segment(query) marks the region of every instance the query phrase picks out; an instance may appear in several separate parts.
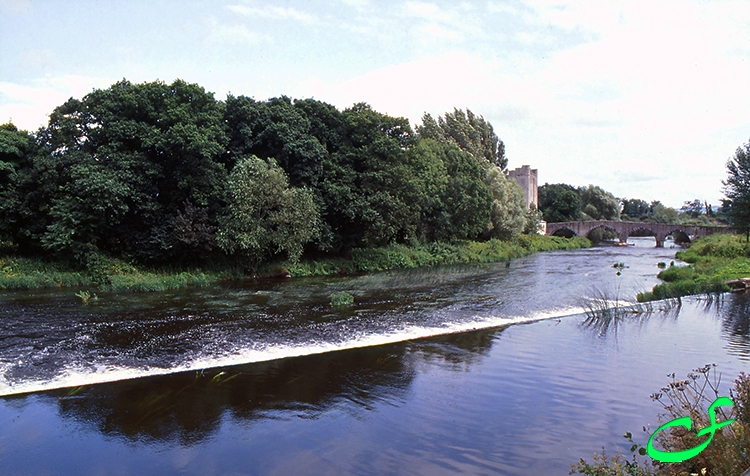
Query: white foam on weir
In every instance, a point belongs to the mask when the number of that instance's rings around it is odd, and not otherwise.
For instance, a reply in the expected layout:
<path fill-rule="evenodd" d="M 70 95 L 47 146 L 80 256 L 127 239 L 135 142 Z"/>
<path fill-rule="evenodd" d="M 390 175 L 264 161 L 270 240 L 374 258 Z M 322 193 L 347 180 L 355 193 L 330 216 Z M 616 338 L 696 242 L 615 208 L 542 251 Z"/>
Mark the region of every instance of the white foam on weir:
<path fill-rule="evenodd" d="M 196 371 L 319 354 L 350 349 L 370 347 L 438 336 L 513 325 L 555 318 L 559 318 L 584 313 L 584 307 L 568 307 L 533 313 L 527 316 L 504 317 L 498 316 L 478 316 L 473 320 L 428 327 L 410 326 L 390 332 L 364 335 L 340 342 L 324 342 L 295 345 L 283 345 L 254 349 L 240 349 L 236 352 L 228 355 L 202 357 L 178 366 L 166 368 L 114 368 L 110 366 L 82 369 L 70 368 L 51 380 L 13 383 L 0 378 L 0 397 L 68 388 L 72 388 L 146 377 L 165 375 L 189 371 Z M 4 368 L 0 368 L 0 375 L 4 375 L 10 364 Z"/>

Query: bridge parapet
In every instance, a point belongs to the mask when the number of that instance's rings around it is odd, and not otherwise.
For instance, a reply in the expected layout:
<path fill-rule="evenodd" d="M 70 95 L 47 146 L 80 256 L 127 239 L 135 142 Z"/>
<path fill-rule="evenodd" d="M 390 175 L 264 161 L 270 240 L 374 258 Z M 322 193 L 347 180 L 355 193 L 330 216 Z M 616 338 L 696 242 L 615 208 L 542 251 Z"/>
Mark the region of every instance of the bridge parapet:
<path fill-rule="evenodd" d="M 650 232 L 655 238 L 657 247 L 663 247 L 667 236 L 681 233 L 687 236 L 689 240 L 710 235 L 716 233 L 731 233 L 730 227 L 714 226 L 689 226 L 673 224 L 603 220 L 593 221 L 560 222 L 552 223 L 547 223 L 546 235 L 553 235 L 558 232 L 565 230 L 577 236 L 587 237 L 591 231 L 600 228 L 611 230 L 616 234 L 620 242 L 624 244 L 634 231 L 643 230 Z"/>

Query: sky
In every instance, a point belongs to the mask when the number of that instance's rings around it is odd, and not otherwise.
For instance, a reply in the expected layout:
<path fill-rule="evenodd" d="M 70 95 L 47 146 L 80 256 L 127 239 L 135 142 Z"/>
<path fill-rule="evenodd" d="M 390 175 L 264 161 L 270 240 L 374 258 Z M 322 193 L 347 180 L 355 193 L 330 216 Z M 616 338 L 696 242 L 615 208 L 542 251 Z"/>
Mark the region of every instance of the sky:
<path fill-rule="evenodd" d="M 315 98 L 343 109 L 364 101 L 381 113 L 405 117 L 416 127 L 426 112 L 436 117 L 456 109 L 469 109 L 489 121 L 505 145 L 510 170 L 527 164 L 539 171 L 539 183 L 566 183 L 576 186 L 597 185 L 619 197 L 658 201 L 676 208 L 695 198 L 719 205 L 728 161 L 750 138 L 750 2 L 709 0 L 647 1 L 562 0 L 416 1 L 366 0 L 291 1 L 219 0 L 0 0 L 0 124 L 9 121 L 31 133 L 47 123 L 49 113 L 71 97 L 81 98 L 96 88 L 106 88 L 123 78 L 135 83 L 181 79 L 202 86 L 222 101 L 229 94 L 251 96 L 258 100 L 285 95 L 296 99 Z"/>

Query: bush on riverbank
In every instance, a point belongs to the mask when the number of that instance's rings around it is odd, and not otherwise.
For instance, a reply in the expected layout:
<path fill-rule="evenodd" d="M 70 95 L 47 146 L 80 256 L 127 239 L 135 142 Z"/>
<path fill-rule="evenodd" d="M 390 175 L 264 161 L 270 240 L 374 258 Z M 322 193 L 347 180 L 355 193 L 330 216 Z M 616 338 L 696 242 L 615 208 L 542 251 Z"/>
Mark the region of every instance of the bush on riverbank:
<path fill-rule="evenodd" d="M 465 241 L 454 243 L 435 242 L 411 247 L 397 244 L 386 247 L 354 250 L 349 258 L 337 258 L 325 260 L 310 260 L 293 263 L 286 262 L 271 264 L 260 270 L 259 276 L 307 276 L 362 273 L 443 265 L 502 262 L 542 251 L 577 249 L 590 246 L 590 242 L 584 238 L 571 238 L 523 235 L 508 242 L 494 239 L 484 242 Z M 244 271 L 235 265 L 217 265 L 213 271 L 174 269 L 145 270 L 120 260 L 97 254 L 88 257 L 86 269 L 72 269 L 60 263 L 50 263 L 36 259 L 7 257 L 0 259 L 0 289 L 27 289 L 57 287 L 93 287 L 98 290 L 118 292 L 127 291 L 141 292 L 170 290 L 192 286 L 206 286 L 222 280 L 242 278 Z"/>
<path fill-rule="evenodd" d="M 725 292 L 730 290 L 729 286 L 725 284 L 726 281 L 750 276 L 750 245 L 743 236 L 722 234 L 716 234 L 695 241 L 688 250 L 677 252 L 676 258 L 686 262 L 689 266 L 679 267 L 671 267 L 659 273 L 658 277 L 665 282 L 655 286 L 651 292 L 640 293 L 636 298 L 641 302 L 696 294 Z"/>
<path fill-rule="evenodd" d="M 694 475 L 735 476 L 750 468 L 750 376 L 740 372 L 730 392 L 733 406 L 720 406 L 716 413 L 717 421 L 735 419 L 734 423 L 712 433 L 709 445 L 695 457 L 676 463 L 662 463 L 652 460 L 640 461 L 635 453 L 645 456 L 647 452 L 645 448 L 633 442 L 632 434 L 628 432 L 625 436 L 631 444 L 632 460 L 627 460 L 622 454 L 610 458 L 604 454 L 594 454 L 593 465 L 583 459 L 573 465 L 570 474 L 578 473 L 590 476 L 681 476 Z M 672 381 L 659 392 L 652 395 L 652 400 L 660 402 L 667 413 L 659 418 L 669 421 L 679 417 L 690 416 L 693 428 L 688 431 L 681 427 L 659 432 L 654 438 L 658 450 L 669 452 L 675 452 L 693 448 L 705 441 L 705 437 L 696 437 L 698 431 L 714 424 L 707 409 L 719 395 L 719 379 L 715 373 L 715 365 L 708 365 L 693 371 L 685 380 L 676 380 L 672 373 Z"/>

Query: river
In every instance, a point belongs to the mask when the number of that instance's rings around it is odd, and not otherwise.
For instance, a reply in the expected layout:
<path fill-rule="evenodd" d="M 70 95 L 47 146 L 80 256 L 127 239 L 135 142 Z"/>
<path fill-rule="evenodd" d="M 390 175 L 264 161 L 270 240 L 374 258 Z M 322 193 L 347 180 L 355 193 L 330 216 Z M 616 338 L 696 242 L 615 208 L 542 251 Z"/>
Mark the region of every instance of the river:
<path fill-rule="evenodd" d="M 653 240 L 634 238 L 634 246 L 545 253 L 489 266 L 444 267 L 356 276 L 252 282 L 163 293 L 133 294 L 102 293 L 87 306 L 68 289 L 0 294 L 0 474 L 507 474 L 512 475 L 567 474 L 572 463 L 602 450 L 627 452 L 626 430 L 645 444 L 644 426 L 654 430 L 661 407 L 648 396 L 667 383 L 669 372 L 681 376 L 706 363 L 717 363 L 725 393 L 738 373 L 750 367 L 750 299 L 732 294 L 713 301 L 686 299 L 680 307 L 624 318 L 604 325 L 581 314 L 588 297 L 601 292 L 625 302 L 657 283 L 658 262 L 671 263 L 675 249 L 653 247 Z M 346 290 L 356 298 L 352 306 L 331 307 L 330 294 Z M 611 264 L 626 264 L 619 277 Z"/>

